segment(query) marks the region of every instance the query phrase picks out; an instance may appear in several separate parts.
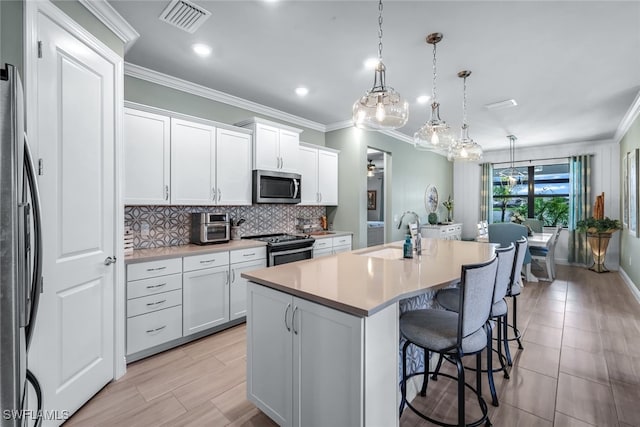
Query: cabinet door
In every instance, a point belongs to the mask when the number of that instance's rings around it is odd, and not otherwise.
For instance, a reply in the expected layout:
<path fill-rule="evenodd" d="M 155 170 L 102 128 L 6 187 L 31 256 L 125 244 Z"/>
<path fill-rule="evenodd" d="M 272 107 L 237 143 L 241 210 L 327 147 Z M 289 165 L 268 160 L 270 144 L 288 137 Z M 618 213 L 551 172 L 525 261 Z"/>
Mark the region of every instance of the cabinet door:
<path fill-rule="evenodd" d="M 280 426 L 292 426 L 292 418 L 293 392 L 292 388 L 293 380 L 292 360 L 293 354 L 293 343 L 291 329 L 292 297 L 286 294 L 249 282 L 248 287 L 247 338 L 247 398 L 264 412 Z M 342 380 L 336 383 L 342 385 Z"/>
<path fill-rule="evenodd" d="M 299 172 L 302 176 L 301 189 L 301 204 L 308 205 L 316 205 L 319 203 L 318 182 L 318 150 L 304 146 L 299 146 Z"/>
<path fill-rule="evenodd" d="M 298 160 L 299 148 L 299 133 L 281 129 L 279 131 L 279 155 L 281 159 L 280 162 L 280 170 L 284 172 L 293 172 L 297 173 L 299 170 Z"/>
<path fill-rule="evenodd" d="M 293 317 L 293 385 L 294 389 L 293 404 L 293 426 L 360 426 L 364 423 L 362 410 L 364 397 L 362 371 L 363 349 L 363 319 L 301 299 L 293 298 L 295 311 Z"/>
<path fill-rule="evenodd" d="M 255 127 L 254 142 L 254 169 L 267 170 L 279 170 L 279 132 L 278 128 L 273 127 L 258 123 Z"/>
<path fill-rule="evenodd" d="M 214 172 L 215 158 L 215 128 L 210 126 L 177 119 L 171 119 L 171 203 L 182 205 L 213 205 L 213 194 L 215 182 Z"/>
<path fill-rule="evenodd" d="M 217 129 L 216 144 L 216 180 L 217 194 L 216 203 L 219 205 L 251 205 L 252 201 L 252 194 L 251 135 L 224 129 Z"/>
<path fill-rule="evenodd" d="M 318 191 L 320 195 L 319 205 L 338 205 L 338 155 L 337 153 L 319 150 L 318 155 Z"/>
<path fill-rule="evenodd" d="M 170 119 L 167 117 L 141 111 L 125 109 L 124 118 L 124 170 L 125 204 L 165 205 L 169 204 L 170 164 Z"/>
<path fill-rule="evenodd" d="M 247 286 L 248 280 L 241 277 L 242 273 L 264 268 L 266 268 L 266 258 L 261 260 L 241 263 L 231 264 L 231 276 L 230 291 L 229 306 L 230 320 L 232 320 L 245 316 L 247 311 Z"/>
<path fill-rule="evenodd" d="M 228 304 L 229 292 L 229 267 L 225 266 L 183 273 L 183 332 L 184 336 L 222 324 L 229 320 L 229 308 Z"/>

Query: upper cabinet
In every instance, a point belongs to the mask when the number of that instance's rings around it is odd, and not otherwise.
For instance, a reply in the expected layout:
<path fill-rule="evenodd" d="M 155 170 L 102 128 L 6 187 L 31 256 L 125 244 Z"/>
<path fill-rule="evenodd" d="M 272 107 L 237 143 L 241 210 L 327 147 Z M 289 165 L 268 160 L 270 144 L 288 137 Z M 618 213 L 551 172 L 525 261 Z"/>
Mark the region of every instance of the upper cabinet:
<path fill-rule="evenodd" d="M 207 121 L 194 121 L 160 115 L 127 108 L 125 112 L 125 204 L 174 205 L 251 205 L 252 165 L 252 139 L 249 131 Z"/>
<path fill-rule="evenodd" d="M 245 127 L 253 130 L 254 134 L 253 169 L 299 173 L 298 155 L 299 137 L 301 130 L 295 128 L 258 118 L 253 118 L 235 124 L 238 126 Z"/>
<path fill-rule="evenodd" d="M 303 143 L 301 143 L 299 149 L 299 164 L 302 177 L 301 204 L 306 205 L 338 205 L 338 151 Z"/>
<path fill-rule="evenodd" d="M 158 205 L 166 205 L 170 203 L 170 118 L 161 115 L 125 108 L 124 115 L 124 169 L 125 187 L 124 204 Z"/>

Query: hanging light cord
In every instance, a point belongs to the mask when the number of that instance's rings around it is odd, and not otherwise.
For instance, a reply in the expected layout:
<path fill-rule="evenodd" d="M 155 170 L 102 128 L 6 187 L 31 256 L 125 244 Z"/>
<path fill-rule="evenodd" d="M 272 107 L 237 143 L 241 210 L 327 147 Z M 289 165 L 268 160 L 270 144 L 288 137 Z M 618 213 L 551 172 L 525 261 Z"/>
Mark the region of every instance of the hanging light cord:
<path fill-rule="evenodd" d="M 378 58 L 381 63 L 382 61 L 382 55 L 383 45 L 382 41 L 383 33 L 382 26 L 383 22 L 383 18 L 382 14 L 383 10 L 383 5 L 382 0 L 379 0 L 379 16 L 378 21 L 379 27 L 378 36 L 379 40 L 378 47 Z"/>
<path fill-rule="evenodd" d="M 436 86 L 436 78 L 437 74 L 436 67 L 436 47 L 437 43 L 433 43 L 433 55 L 432 66 L 433 70 L 432 91 L 432 103 L 437 103 Z"/>
<path fill-rule="evenodd" d="M 463 110 L 462 125 L 463 129 L 468 127 L 467 126 L 467 102 L 466 85 L 466 81 L 467 77 L 465 76 L 463 79 Z"/>

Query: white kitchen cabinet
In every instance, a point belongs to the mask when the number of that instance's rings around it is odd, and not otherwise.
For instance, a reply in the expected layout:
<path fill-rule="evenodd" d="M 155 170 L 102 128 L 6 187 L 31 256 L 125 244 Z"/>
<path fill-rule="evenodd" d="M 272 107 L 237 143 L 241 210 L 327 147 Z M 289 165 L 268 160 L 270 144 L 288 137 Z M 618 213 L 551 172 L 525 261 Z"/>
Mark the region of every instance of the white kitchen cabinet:
<path fill-rule="evenodd" d="M 298 173 L 299 169 L 298 158 L 299 134 L 303 131 L 295 128 L 258 118 L 253 118 L 237 123 L 235 125 L 252 129 L 254 134 L 253 165 L 253 169 Z"/>
<path fill-rule="evenodd" d="M 124 108 L 124 203 L 128 205 L 169 205 L 170 199 L 170 118 L 162 115 Z"/>
<path fill-rule="evenodd" d="M 177 205 L 213 205 L 217 199 L 215 184 L 215 148 L 216 128 L 208 125 L 171 118 L 171 125 L 171 203 Z"/>
<path fill-rule="evenodd" d="M 232 130 L 218 128 L 216 142 L 216 187 L 218 191 L 216 205 L 252 205 L 252 174 L 251 153 L 252 143 L 250 134 L 237 132 Z"/>
<path fill-rule="evenodd" d="M 241 277 L 241 274 L 247 272 L 263 268 L 266 268 L 266 248 L 255 248 L 248 250 L 235 251 L 231 252 L 230 272 L 231 276 L 229 300 L 229 306 L 230 320 L 237 319 L 246 316 L 247 306 L 247 286 L 248 280 Z M 237 259 L 244 259 L 253 259 L 252 261 L 236 262 L 233 261 Z"/>
<path fill-rule="evenodd" d="M 317 238 L 314 244 L 313 253 L 314 258 L 331 255 L 352 250 L 352 235 L 343 235 L 345 236 L 331 237 Z"/>
<path fill-rule="evenodd" d="M 333 237 L 332 241 L 333 249 L 333 253 L 336 254 L 342 252 L 352 251 L 352 236 L 350 235 L 343 236 Z"/>
<path fill-rule="evenodd" d="M 306 205 L 338 205 L 338 152 L 333 150 L 318 148 L 309 144 L 300 143 L 299 158 L 300 172 L 302 176 L 302 181 L 301 204 Z"/>
<path fill-rule="evenodd" d="M 433 225 L 422 225 L 421 230 L 422 237 L 439 239 L 448 240 L 461 240 L 462 228 L 462 224 L 458 223 L 453 224 Z"/>
<path fill-rule="evenodd" d="M 247 327 L 247 393 L 250 400 L 281 426 L 341 425 L 358 426 L 364 423 L 364 414 L 361 408 L 364 395 L 362 356 L 364 341 L 363 319 L 249 282 L 249 307 Z"/>

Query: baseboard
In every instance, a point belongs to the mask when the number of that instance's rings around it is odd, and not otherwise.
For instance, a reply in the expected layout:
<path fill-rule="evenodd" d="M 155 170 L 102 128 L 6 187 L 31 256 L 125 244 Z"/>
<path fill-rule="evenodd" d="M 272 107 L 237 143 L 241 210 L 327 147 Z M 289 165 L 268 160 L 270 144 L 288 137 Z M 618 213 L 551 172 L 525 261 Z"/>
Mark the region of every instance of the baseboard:
<path fill-rule="evenodd" d="M 640 304 L 640 289 L 638 289 L 638 288 L 627 274 L 621 266 L 619 270 L 620 275 L 625 283 L 626 284 L 638 303 Z"/>

